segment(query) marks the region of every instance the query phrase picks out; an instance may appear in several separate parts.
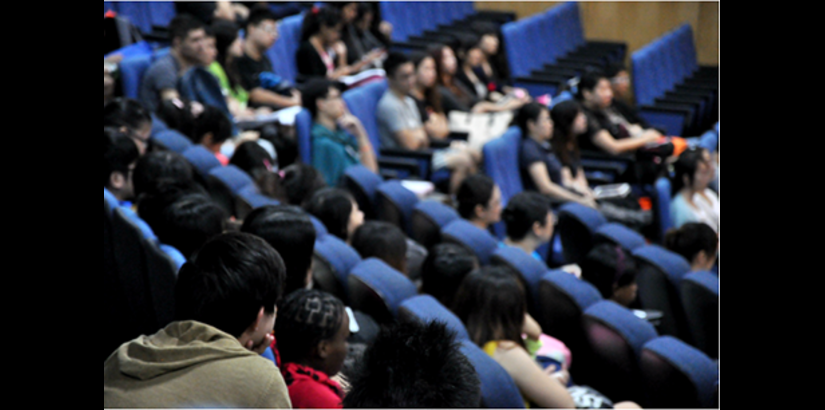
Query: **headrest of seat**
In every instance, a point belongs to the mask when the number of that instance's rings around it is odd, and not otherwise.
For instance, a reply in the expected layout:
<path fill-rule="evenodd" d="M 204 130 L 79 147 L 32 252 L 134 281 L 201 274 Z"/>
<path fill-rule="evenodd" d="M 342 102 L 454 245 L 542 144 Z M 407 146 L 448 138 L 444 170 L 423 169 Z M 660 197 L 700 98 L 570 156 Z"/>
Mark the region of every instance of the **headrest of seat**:
<path fill-rule="evenodd" d="M 585 316 L 595 319 L 614 330 L 624 338 L 633 349 L 638 358 L 645 344 L 659 336 L 653 325 L 646 321 L 635 316 L 630 310 L 619 305 L 611 301 L 603 301 L 592 306 L 585 311 Z"/>
<path fill-rule="evenodd" d="M 653 245 L 640 248 L 633 252 L 634 256 L 656 267 L 667 275 L 674 286 L 679 287 L 684 277 L 691 269 L 689 262 L 679 255 L 658 246 Z"/>
<path fill-rule="evenodd" d="M 384 301 L 389 308 L 393 316 L 397 317 L 398 313 L 398 309 L 402 302 L 416 296 L 417 292 L 416 286 L 405 276 L 382 261 L 374 258 L 370 258 L 362 262 L 353 268 L 349 275 L 357 278 L 376 292 Z"/>
<path fill-rule="evenodd" d="M 445 227 L 441 232 L 444 237 L 458 242 L 474 252 L 483 266 L 488 265 L 493 254 L 498 248 L 498 242 L 490 233 L 478 228 L 467 221 L 463 220 L 456 220 Z"/>
<path fill-rule="evenodd" d="M 448 328 L 457 334 L 457 341 L 470 340 L 469 335 L 464 325 L 459 318 L 455 316 L 452 312 L 431 296 L 427 295 L 422 295 L 406 300 L 401 304 L 400 308 L 409 312 L 418 319 L 425 323 L 436 321 L 446 324 Z"/>
<path fill-rule="evenodd" d="M 709 409 L 712 405 L 718 379 L 718 369 L 714 361 L 700 351 L 675 338 L 667 336 L 650 341 L 644 346 L 644 350 L 652 352 L 660 356 L 686 376 L 696 387 L 700 402 Z"/>
<path fill-rule="evenodd" d="M 547 273 L 542 279 L 543 282 L 547 282 L 551 284 L 557 289 L 568 295 L 578 305 L 582 312 L 586 311 L 587 309 L 603 300 L 601 293 L 590 283 L 580 279 L 569 273 L 560 270 L 556 270 Z"/>

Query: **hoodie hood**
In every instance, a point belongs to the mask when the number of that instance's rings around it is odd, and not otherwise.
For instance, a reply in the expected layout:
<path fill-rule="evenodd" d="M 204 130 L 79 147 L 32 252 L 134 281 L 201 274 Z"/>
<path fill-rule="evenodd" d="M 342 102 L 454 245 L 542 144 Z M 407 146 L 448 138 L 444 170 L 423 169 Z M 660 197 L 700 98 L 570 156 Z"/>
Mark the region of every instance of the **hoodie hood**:
<path fill-rule="evenodd" d="M 151 379 L 207 362 L 256 355 L 244 348 L 236 338 L 213 327 L 194 321 L 173 323 L 153 336 L 142 336 L 120 347 L 116 354 L 120 370 L 124 375 L 143 381 Z"/>

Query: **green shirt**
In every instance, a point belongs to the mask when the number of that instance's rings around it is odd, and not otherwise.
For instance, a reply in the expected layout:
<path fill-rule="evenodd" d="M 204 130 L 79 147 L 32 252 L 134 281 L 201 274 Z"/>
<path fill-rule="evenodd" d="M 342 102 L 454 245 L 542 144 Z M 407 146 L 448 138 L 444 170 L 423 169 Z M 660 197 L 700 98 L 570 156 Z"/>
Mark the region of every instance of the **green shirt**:
<path fill-rule="evenodd" d="M 349 167 L 360 164 L 360 160 L 359 147 L 356 140 L 344 131 L 340 129 L 333 131 L 317 123 L 314 123 L 311 131 L 312 141 L 312 164 L 323 176 L 329 186 L 337 186 L 341 178 Z"/>
<path fill-rule="evenodd" d="M 233 98 L 241 104 L 241 108 L 245 109 L 248 103 L 249 97 L 249 93 L 238 84 L 234 89 L 231 88 L 229 79 L 223 67 L 217 62 L 213 62 L 208 68 L 209 71 L 218 78 L 224 96 L 228 96 Z"/>

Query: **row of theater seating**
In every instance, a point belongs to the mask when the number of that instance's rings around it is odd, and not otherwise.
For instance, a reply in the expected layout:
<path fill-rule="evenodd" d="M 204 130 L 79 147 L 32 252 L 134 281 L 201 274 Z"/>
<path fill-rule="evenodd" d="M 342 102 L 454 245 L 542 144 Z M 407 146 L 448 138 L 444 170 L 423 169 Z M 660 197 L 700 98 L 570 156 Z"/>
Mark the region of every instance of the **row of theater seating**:
<path fill-rule="evenodd" d="M 104 15 L 109 11 L 114 11 L 119 15 L 127 18 L 130 22 L 144 33 L 148 33 L 153 30 L 153 26 L 166 27 L 176 15 L 176 11 L 174 2 L 159 1 L 157 2 L 142 2 L 132 1 L 122 2 L 104 1 Z"/>

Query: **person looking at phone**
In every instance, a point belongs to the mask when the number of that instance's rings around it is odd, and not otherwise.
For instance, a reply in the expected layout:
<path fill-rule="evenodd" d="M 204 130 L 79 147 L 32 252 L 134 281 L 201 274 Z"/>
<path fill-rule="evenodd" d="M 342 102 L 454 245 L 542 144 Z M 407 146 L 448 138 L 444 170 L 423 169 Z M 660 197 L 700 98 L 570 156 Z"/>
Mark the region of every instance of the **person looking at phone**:
<path fill-rule="evenodd" d="M 360 164 L 374 172 L 378 173 L 378 167 L 374 149 L 364 128 L 359 119 L 348 112 L 343 101 L 339 84 L 328 80 L 314 80 L 307 84 L 304 93 L 304 106 L 312 115 L 314 122 L 311 130 L 312 142 L 312 164 L 323 176 L 329 186 L 336 186 L 348 167 Z"/>

